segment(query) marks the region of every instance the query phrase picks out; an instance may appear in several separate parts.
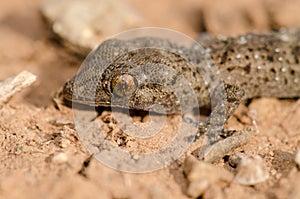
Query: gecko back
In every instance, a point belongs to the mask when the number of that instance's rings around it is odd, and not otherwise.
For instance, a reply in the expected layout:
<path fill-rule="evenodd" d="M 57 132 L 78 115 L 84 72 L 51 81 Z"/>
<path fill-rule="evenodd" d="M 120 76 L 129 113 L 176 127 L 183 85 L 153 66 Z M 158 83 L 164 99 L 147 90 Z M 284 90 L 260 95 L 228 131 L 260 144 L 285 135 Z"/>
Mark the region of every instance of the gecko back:
<path fill-rule="evenodd" d="M 221 71 L 224 82 L 234 85 L 237 85 L 245 91 L 245 98 L 250 98 L 264 96 L 285 98 L 300 97 L 300 29 L 295 29 L 285 30 L 285 29 L 278 32 L 270 32 L 262 34 L 252 33 L 235 37 L 225 37 L 208 40 L 202 43 L 204 48 L 209 49 L 211 58 Z"/>
<path fill-rule="evenodd" d="M 182 94 L 181 103 L 186 104 L 192 103 L 198 107 L 210 107 L 211 102 L 209 88 L 211 83 L 204 78 L 208 76 L 215 76 L 214 80 L 220 78 L 225 84 L 239 87 L 245 93 L 244 98 L 249 98 L 261 96 L 269 96 L 287 98 L 300 96 L 300 67 L 299 63 L 300 51 L 300 29 L 260 34 L 250 34 L 234 37 L 213 38 L 209 40 L 199 41 L 203 48 L 199 49 L 196 44 L 186 48 L 166 39 L 150 37 L 144 37 L 128 40 L 111 39 L 104 42 L 92 53 L 88 56 L 78 74 L 65 84 L 63 92 L 64 99 L 94 106 L 111 106 L 128 107 L 134 109 L 151 110 L 154 103 L 164 108 L 167 113 L 179 112 L 179 99 L 177 91 Z M 182 86 L 183 80 L 188 81 L 188 85 L 195 96 L 197 102 L 191 97 L 190 90 Z M 215 66 L 217 70 L 212 72 L 206 69 L 211 66 Z M 157 107 L 157 113 L 162 110 Z"/>

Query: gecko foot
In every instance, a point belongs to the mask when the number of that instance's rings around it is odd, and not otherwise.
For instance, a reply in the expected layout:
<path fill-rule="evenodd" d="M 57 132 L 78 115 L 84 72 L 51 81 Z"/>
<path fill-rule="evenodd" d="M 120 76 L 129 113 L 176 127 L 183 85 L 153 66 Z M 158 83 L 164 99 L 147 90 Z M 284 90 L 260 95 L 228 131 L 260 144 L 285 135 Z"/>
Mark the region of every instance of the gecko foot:
<path fill-rule="evenodd" d="M 228 130 L 228 133 L 233 135 L 224 139 L 219 141 L 212 144 L 206 144 L 203 146 L 195 150 L 193 153 L 195 155 L 201 160 L 212 163 L 222 158 L 230 152 L 237 148 L 242 146 L 246 144 L 250 141 L 250 136 L 249 132 L 245 131 L 238 131 L 234 130 L 232 131 Z"/>

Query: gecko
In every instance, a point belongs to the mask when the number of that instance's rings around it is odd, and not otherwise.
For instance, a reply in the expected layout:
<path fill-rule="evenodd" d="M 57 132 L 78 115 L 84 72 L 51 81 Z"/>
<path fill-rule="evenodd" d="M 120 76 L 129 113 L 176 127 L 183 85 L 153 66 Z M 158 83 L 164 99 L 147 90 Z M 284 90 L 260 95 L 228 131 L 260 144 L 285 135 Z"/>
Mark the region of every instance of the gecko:
<path fill-rule="evenodd" d="M 141 110 L 174 114 L 184 111 L 181 104 L 191 104 L 194 99 L 182 84 L 182 79 L 187 79 L 197 100 L 196 107 L 209 107 L 217 112 L 209 118 L 215 117 L 225 118 L 222 124 L 231 116 L 243 100 L 258 97 L 296 98 L 300 96 L 300 29 L 281 29 L 283 30 L 260 33 L 250 33 L 233 37 L 214 37 L 197 41 L 203 49 L 199 50 L 198 45 L 182 46 L 164 38 L 150 37 L 140 37 L 128 40 L 110 39 L 103 42 L 86 58 L 79 72 L 64 85 L 62 95 L 65 100 L 91 106 L 113 106 Z M 210 81 L 217 77 L 224 86 L 226 103 L 213 104 L 211 98 L 214 91 L 210 89 L 210 82 L 205 78 L 207 66 L 214 66 L 219 76 L 212 77 Z M 203 135 L 211 123 L 209 119 L 204 123 L 199 123 L 199 131 Z M 221 134 L 210 132 L 207 137 L 211 137 L 210 146 L 216 143 Z M 174 89 L 183 95 L 179 99 Z M 226 105 L 225 111 L 221 108 Z"/>

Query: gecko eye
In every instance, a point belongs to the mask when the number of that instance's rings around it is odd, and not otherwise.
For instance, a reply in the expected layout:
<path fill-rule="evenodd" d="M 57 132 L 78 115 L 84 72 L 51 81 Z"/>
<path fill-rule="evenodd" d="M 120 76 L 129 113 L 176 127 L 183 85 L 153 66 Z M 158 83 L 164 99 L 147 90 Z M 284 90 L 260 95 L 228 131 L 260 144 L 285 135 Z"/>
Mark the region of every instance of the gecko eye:
<path fill-rule="evenodd" d="M 132 76 L 128 74 L 124 74 L 122 75 L 118 75 L 113 78 L 111 86 L 111 89 L 113 93 L 120 97 L 128 97 L 130 96 L 136 91 L 137 87 L 137 79 Z"/>

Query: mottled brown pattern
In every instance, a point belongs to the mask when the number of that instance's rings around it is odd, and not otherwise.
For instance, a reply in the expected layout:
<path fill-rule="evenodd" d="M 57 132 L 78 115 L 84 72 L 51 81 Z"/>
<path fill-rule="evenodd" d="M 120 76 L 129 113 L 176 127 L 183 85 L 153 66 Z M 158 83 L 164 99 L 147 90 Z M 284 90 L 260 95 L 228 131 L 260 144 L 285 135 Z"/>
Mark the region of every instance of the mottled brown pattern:
<path fill-rule="evenodd" d="M 129 107 L 133 109 L 149 110 L 152 104 L 158 104 L 164 106 L 169 113 L 178 112 L 178 97 L 174 96 L 174 89 L 180 90 L 184 95 L 181 102 L 188 102 L 190 98 L 189 93 L 185 92 L 179 85 L 182 78 L 177 78 L 181 76 L 189 81 L 197 97 L 199 106 L 210 106 L 210 95 L 207 87 L 212 83 L 204 83 L 203 77 L 209 63 L 216 66 L 221 73 L 222 80 L 225 84 L 232 85 L 239 88 L 245 92 L 244 98 L 250 98 L 262 96 L 270 96 L 283 98 L 300 97 L 300 69 L 298 60 L 300 43 L 300 29 L 295 29 L 259 34 L 253 33 L 236 37 L 218 37 L 198 42 L 205 48 L 198 51 L 195 47 L 188 48 L 179 46 L 167 40 L 156 38 L 138 38 L 126 41 L 114 39 L 104 42 L 88 57 L 77 75 L 64 85 L 63 97 L 68 100 L 95 106 L 111 106 L 111 99 L 114 95 L 111 86 L 112 79 L 116 76 L 128 73 L 134 77 L 138 83 L 136 91 L 128 98 L 116 98 L 114 105 L 122 107 Z M 211 60 L 206 61 L 207 55 Z M 79 89 L 74 92 L 74 87 Z"/>

